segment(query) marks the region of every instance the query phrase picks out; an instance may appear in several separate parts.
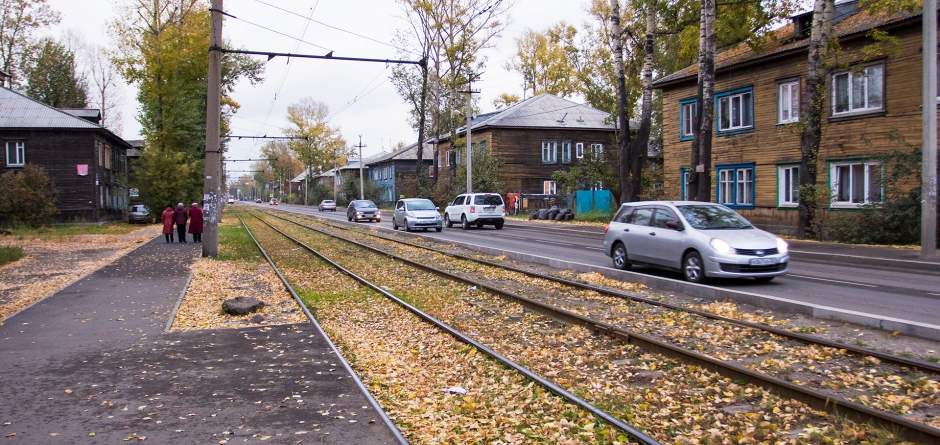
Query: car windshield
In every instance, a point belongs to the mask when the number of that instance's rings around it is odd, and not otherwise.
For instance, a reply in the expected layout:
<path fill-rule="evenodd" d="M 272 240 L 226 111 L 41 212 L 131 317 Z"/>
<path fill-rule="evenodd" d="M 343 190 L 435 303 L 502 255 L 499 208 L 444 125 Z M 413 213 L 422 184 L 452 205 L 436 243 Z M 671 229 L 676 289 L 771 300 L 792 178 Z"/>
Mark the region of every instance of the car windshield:
<path fill-rule="evenodd" d="M 376 207 L 374 203 L 370 201 L 356 201 L 354 205 L 358 208 L 374 208 Z"/>
<path fill-rule="evenodd" d="M 435 210 L 435 207 L 432 201 L 428 200 L 420 200 L 416 201 L 411 201 L 407 202 L 408 210 Z"/>
<path fill-rule="evenodd" d="M 503 201 L 499 195 L 478 195 L 474 197 L 474 204 L 481 205 L 492 206 L 496 206 L 503 205 Z"/>
<path fill-rule="evenodd" d="M 323 204 L 332 204 L 335 202 L 331 200 L 325 200 L 324 199 Z"/>
<path fill-rule="evenodd" d="M 713 205 L 682 205 L 677 207 L 691 226 L 696 229 L 704 230 L 719 229 L 747 229 L 752 228 L 751 224 L 742 217 L 733 211 L 723 206 Z"/>

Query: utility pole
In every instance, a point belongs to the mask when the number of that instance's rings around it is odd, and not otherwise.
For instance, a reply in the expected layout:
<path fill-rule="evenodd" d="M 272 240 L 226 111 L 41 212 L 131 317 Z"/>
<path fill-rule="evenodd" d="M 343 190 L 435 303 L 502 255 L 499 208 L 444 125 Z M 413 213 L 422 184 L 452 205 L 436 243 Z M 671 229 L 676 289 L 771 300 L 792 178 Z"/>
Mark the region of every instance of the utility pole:
<path fill-rule="evenodd" d="M 364 190 L 363 186 L 364 182 L 363 177 L 363 165 L 362 148 L 367 147 L 367 145 L 362 145 L 362 135 L 359 135 L 359 144 L 355 147 L 358 147 L 359 151 L 359 162 L 360 184 L 360 199 L 364 201 Z"/>
<path fill-rule="evenodd" d="M 927 259 L 936 256 L 937 204 L 938 183 L 937 174 L 937 52 L 937 0 L 924 0 L 922 12 L 923 34 L 922 57 L 923 68 L 922 111 L 922 212 L 921 235 L 921 257 Z"/>
<path fill-rule="evenodd" d="M 203 204 L 205 217 L 204 222 L 203 257 L 216 258 L 218 254 L 218 224 L 221 218 L 221 136 L 220 132 L 221 72 L 221 56 L 223 0 L 211 0 L 211 16 L 208 79 L 207 100 L 204 195 Z"/>
<path fill-rule="evenodd" d="M 466 130 L 467 134 L 466 141 L 466 158 L 467 182 L 466 193 L 472 193 L 472 152 L 471 137 L 472 115 L 472 93 L 480 93 L 480 90 L 473 90 L 471 85 L 473 80 L 468 80 L 468 90 L 459 92 L 468 94 L 467 107 L 467 119 Z"/>

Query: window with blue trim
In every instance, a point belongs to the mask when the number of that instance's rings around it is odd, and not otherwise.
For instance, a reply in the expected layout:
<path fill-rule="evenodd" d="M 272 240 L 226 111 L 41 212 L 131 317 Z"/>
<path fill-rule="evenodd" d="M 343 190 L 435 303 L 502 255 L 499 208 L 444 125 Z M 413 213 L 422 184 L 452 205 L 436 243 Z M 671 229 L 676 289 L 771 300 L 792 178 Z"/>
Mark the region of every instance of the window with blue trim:
<path fill-rule="evenodd" d="M 716 169 L 718 178 L 716 190 L 716 198 L 718 203 L 724 204 L 730 207 L 740 207 L 753 208 L 754 204 L 754 164 L 739 164 L 735 165 L 716 166 Z"/>
<path fill-rule="evenodd" d="M 694 135 L 694 122 L 695 113 L 697 110 L 697 104 L 696 99 L 688 99 L 680 101 L 680 140 L 685 141 L 692 140 Z"/>
<path fill-rule="evenodd" d="M 680 199 L 684 201 L 688 199 L 689 193 L 689 186 L 691 175 L 691 169 L 687 168 L 681 168 L 681 197 Z"/>
<path fill-rule="evenodd" d="M 716 131 L 720 134 L 729 134 L 753 130 L 753 94 L 751 86 L 718 94 L 716 94 Z"/>

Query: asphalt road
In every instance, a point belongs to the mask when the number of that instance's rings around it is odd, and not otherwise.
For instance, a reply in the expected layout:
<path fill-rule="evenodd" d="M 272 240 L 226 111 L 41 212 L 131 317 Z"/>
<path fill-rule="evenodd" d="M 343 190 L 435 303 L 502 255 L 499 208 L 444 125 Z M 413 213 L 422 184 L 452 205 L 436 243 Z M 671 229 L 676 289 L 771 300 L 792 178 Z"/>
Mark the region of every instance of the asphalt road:
<path fill-rule="evenodd" d="M 724 288 L 785 298 L 797 301 L 911 321 L 940 325 L 940 274 L 933 272 L 804 261 L 791 258 L 789 273 L 769 283 L 758 283 L 752 280 L 711 280 L 709 284 Z M 606 267 L 611 267 L 610 259 L 603 252 L 603 228 L 578 226 L 564 227 L 545 225 L 514 223 L 510 221 L 501 231 L 489 226 L 465 231 L 456 227 L 439 232 L 413 232 L 424 236 L 531 254 L 568 261 Z M 338 221 L 347 221 L 342 207 L 335 212 L 319 212 L 316 207 L 281 205 L 278 210 L 295 212 Z M 649 268 L 634 267 L 634 271 L 680 280 L 681 274 Z M 381 223 L 358 223 L 391 228 L 390 215 L 386 215 Z M 249 203 L 263 208 L 269 205 Z"/>

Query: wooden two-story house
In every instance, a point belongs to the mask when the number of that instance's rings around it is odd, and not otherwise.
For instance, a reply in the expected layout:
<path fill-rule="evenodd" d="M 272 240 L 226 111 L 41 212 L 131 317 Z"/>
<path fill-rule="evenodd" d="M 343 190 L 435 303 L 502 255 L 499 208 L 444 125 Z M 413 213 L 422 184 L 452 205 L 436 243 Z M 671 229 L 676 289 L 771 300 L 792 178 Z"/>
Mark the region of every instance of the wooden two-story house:
<path fill-rule="evenodd" d="M 0 87 L 0 142 L 4 149 L 0 174 L 20 169 L 29 163 L 43 168 L 54 181 L 58 197 L 57 207 L 60 213 L 55 217 L 55 222 L 94 222 L 122 220 L 128 205 L 127 172 L 127 152 L 132 146 L 110 131 L 97 124 L 99 113 L 95 110 L 56 109 L 9 89 Z"/>
<path fill-rule="evenodd" d="M 551 174 L 577 165 L 589 150 L 600 155 L 609 151 L 610 155 L 606 157 L 615 176 L 617 171 L 615 124 L 608 122 L 609 113 L 550 94 L 540 94 L 501 110 L 479 115 L 473 118 L 471 129 L 471 143 L 474 148 L 483 147 L 487 152 L 498 156 L 502 164 L 498 170 L 498 180 L 503 188 L 502 193 L 542 194 L 553 195 L 559 192 Z M 449 135 L 439 141 L 438 160 L 440 180 L 451 180 L 457 165 L 465 164 L 466 153 L 460 149 L 454 149 Z M 463 139 L 466 135 L 466 126 L 457 129 L 456 136 Z"/>
<path fill-rule="evenodd" d="M 856 209 L 861 205 L 885 199 L 881 156 L 899 150 L 912 150 L 898 141 L 898 136 L 917 146 L 921 138 L 921 11 L 869 14 L 855 0 L 837 2 L 831 36 L 838 38 L 839 48 L 831 54 L 827 79 L 818 180 L 831 198 L 825 213 Z M 790 23 L 774 31 L 772 38 L 757 50 L 742 44 L 716 56 L 715 105 L 712 165 L 713 200 L 730 206 L 758 225 L 782 233 L 793 233 L 798 219 L 799 166 L 801 157 L 799 124 L 807 61 L 807 48 L 812 12 L 793 17 Z M 691 167 L 691 150 L 696 110 L 697 64 L 658 79 L 653 86 L 662 91 L 665 188 L 669 199 L 685 199 Z M 866 56 L 862 49 L 873 42 L 868 33 L 875 29 L 886 32 L 899 42 L 896 53 L 886 46 L 882 54 Z"/>

